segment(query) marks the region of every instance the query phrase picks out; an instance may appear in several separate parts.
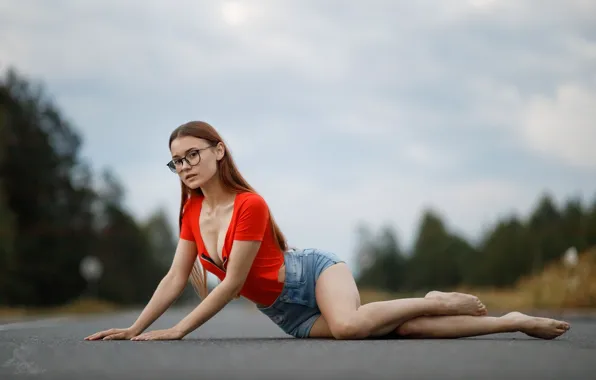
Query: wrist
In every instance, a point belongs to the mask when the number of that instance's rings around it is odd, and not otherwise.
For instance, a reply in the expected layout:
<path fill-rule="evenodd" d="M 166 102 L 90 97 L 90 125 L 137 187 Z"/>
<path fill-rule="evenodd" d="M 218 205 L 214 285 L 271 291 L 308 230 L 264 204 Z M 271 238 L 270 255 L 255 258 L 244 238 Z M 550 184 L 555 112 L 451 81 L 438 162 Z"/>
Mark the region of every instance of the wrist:
<path fill-rule="evenodd" d="M 182 337 L 183 337 L 189 334 L 192 330 L 193 329 L 186 328 L 180 325 L 176 325 L 171 328 L 171 329 L 177 333 Z"/>
<path fill-rule="evenodd" d="M 141 334 L 144 330 L 143 328 L 133 325 L 127 329 L 136 335 L 137 335 Z"/>

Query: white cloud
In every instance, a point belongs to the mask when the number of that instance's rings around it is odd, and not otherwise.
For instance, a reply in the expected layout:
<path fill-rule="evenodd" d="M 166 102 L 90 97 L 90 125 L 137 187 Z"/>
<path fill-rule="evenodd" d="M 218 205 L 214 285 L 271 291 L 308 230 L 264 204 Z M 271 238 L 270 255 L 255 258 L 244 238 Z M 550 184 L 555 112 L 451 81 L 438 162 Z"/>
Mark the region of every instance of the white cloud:
<path fill-rule="evenodd" d="M 252 19 L 250 12 L 252 10 L 244 4 L 237 1 L 228 1 L 221 5 L 221 11 L 223 20 L 228 24 L 232 26 L 239 26 L 247 22 L 247 19 Z"/>
<path fill-rule="evenodd" d="M 457 164 L 458 159 L 455 152 L 446 151 L 423 144 L 424 143 L 413 142 L 398 150 L 403 158 L 414 165 L 419 168 L 436 169 L 448 169 Z"/>
<path fill-rule="evenodd" d="M 592 169 L 596 169 L 596 91 L 577 84 L 564 84 L 559 87 L 554 97 L 536 96 L 530 100 L 524 115 L 521 134 L 530 148 L 541 154 L 561 159 L 573 166 Z"/>
<path fill-rule="evenodd" d="M 469 4 L 473 6 L 474 7 L 479 8 L 485 10 L 491 9 L 491 7 L 496 5 L 498 2 L 495 0 L 469 0 Z"/>
<path fill-rule="evenodd" d="M 501 82 L 492 78 L 486 77 L 473 77 L 463 84 L 468 94 L 471 103 L 468 111 L 464 117 L 465 123 L 473 128 L 488 128 L 486 127 L 508 128 L 515 127 L 518 123 L 519 114 L 522 109 L 524 99 L 518 86 L 505 82 Z"/>
<path fill-rule="evenodd" d="M 575 56 L 585 59 L 585 62 L 596 62 L 596 42 L 589 40 L 585 37 L 576 35 L 570 35 L 572 36 L 567 36 L 566 41 L 569 50 L 569 54 Z"/>

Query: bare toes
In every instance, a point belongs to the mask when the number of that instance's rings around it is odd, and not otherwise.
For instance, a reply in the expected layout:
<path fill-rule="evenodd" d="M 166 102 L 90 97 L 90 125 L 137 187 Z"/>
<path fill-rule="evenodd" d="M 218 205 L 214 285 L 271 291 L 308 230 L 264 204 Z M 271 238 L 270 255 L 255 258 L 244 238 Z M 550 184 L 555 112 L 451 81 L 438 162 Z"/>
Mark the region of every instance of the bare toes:
<path fill-rule="evenodd" d="M 557 326 L 557 328 L 562 330 L 567 331 L 570 327 L 568 323 L 563 322 L 559 322 Z"/>

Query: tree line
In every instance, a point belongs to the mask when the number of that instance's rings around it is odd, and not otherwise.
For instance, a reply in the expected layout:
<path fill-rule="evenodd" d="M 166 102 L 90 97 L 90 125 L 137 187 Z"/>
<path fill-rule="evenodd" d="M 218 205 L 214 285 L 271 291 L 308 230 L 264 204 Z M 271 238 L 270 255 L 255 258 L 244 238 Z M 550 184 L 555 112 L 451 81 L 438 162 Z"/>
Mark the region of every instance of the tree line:
<path fill-rule="evenodd" d="M 478 242 L 474 243 L 448 229 L 441 215 L 433 209 L 423 211 L 412 246 L 408 251 L 402 247 L 395 231 L 389 226 L 385 226 L 375 233 L 364 225 L 359 228 L 359 245 L 357 253 L 358 270 L 357 283 L 363 287 L 395 292 L 420 292 L 436 289 L 453 289 L 461 286 L 480 288 L 510 288 L 521 278 L 542 271 L 546 265 L 560 259 L 567 249 L 574 247 L 580 253 L 596 246 L 596 197 L 590 205 L 585 205 L 579 197 L 570 197 L 558 208 L 551 194 L 545 192 L 538 198 L 533 210 L 525 217 L 513 214 L 498 220 L 484 232 Z"/>
<path fill-rule="evenodd" d="M 30 81 L 11 68 L 4 73 L 0 83 L 0 304 L 11 305 L 50 306 L 65 303 L 88 294 L 89 288 L 80 271 L 81 260 L 89 256 L 99 258 L 103 266 L 103 274 L 94 288 L 97 297 L 120 304 L 132 304 L 146 302 L 169 267 L 175 250 L 176 237 L 167 220 L 165 211 L 159 208 L 146 220 L 138 221 L 123 206 L 124 189 L 109 167 L 95 173 L 81 157 L 82 138 L 64 116 L 46 93 L 43 86 Z M 187 288 L 184 297 L 188 297 L 191 291 Z"/>

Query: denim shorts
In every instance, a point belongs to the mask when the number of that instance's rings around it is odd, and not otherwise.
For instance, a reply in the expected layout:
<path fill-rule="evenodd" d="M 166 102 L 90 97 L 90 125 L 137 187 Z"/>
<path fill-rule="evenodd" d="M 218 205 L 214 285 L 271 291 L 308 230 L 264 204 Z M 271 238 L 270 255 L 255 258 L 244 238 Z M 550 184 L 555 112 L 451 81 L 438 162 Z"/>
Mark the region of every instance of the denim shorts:
<path fill-rule="evenodd" d="M 306 249 L 290 250 L 284 253 L 285 269 L 285 282 L 281 293 L 271 306 L 256 305 L 258 309 L 267 316 L 286 333 L 297 338 L 307 338 L 313 325 L 321 314 L 316 302 L 315 291 L 315 285 L 321 273 L 327 268 L 336 263 L 345 262 L 334 254 L 316 249 L 310 248 Z"/>

